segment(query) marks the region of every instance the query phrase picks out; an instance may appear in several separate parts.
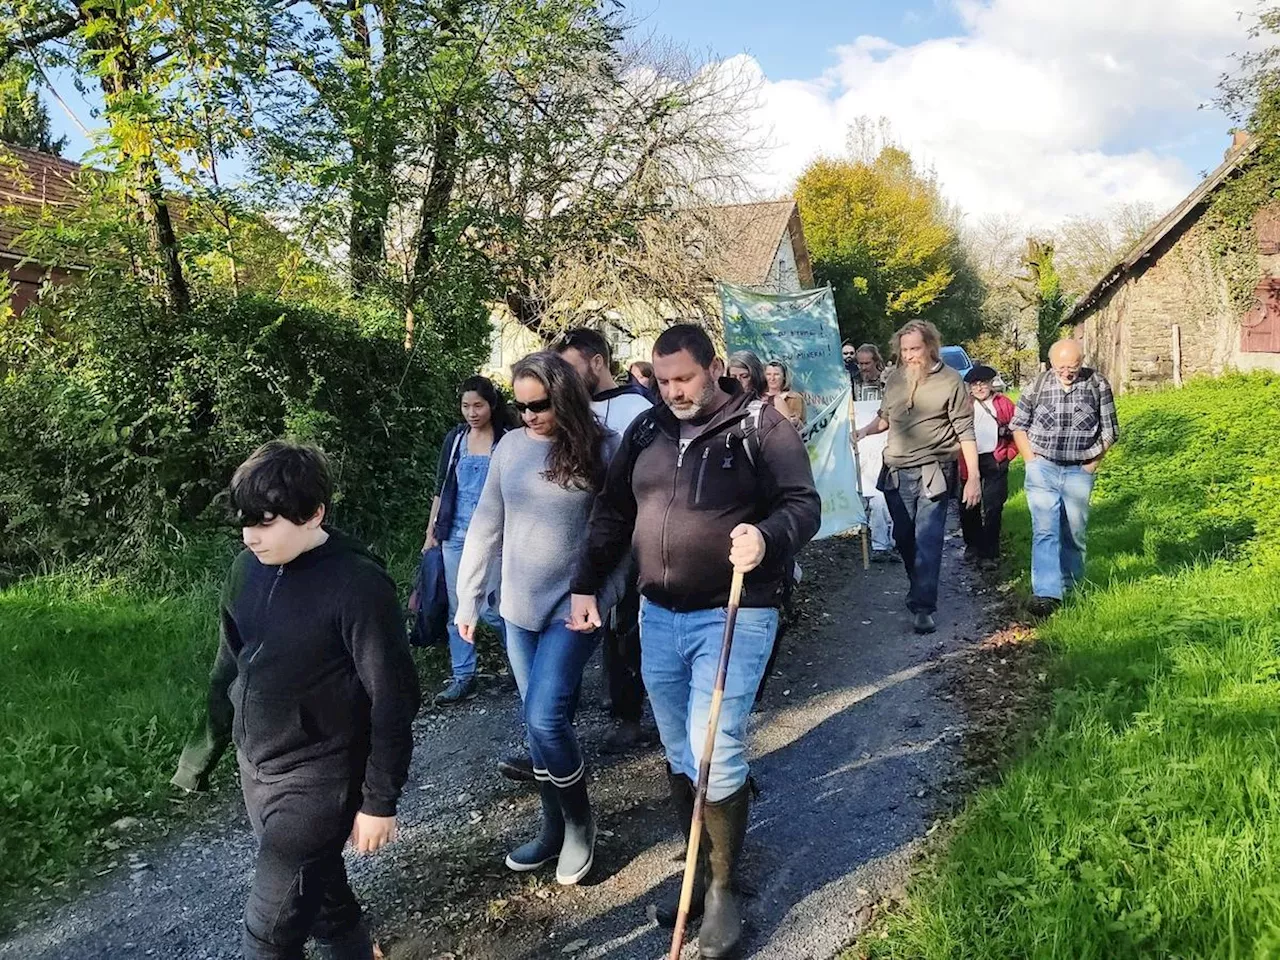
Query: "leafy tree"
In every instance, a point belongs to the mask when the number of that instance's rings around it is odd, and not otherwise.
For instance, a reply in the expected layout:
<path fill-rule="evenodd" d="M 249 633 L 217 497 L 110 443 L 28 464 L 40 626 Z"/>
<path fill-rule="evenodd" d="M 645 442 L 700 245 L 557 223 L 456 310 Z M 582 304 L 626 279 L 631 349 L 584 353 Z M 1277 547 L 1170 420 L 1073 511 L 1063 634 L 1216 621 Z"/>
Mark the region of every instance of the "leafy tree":
<path fill-rule="evenodd" d="M 1024 296 L 1035 311 L 1040 363 L 1048 363 L 1049 350 L 1053 343 L 1062 337 L 1065 331 L 1065 319 L 1070 303 L 1062 288 L 1062 281 L 1055 264 L 1055 251 L 1052 242 L 1028 238 L 1026 255 L 1024 261 L 1029 273 L 1023 278 Z"/>
<path fill-rule="evenodd" d="M 886 344 L 895 328 L 915 316 L 935 321 L 952 342 L 970 338 L 980 332 L 981 279 L 966 259 L 951 212 L 947 209 L 933 177 L 918 171 L 909 154 L 899 146 L 885 145 L 874 159 L 818 159 L 800 177 L 795 190 L 817 278 L 833 285 L 843 337 Z"/>
<path fill-rule="evenodd" d="M 1064 290 L 1074 298 L 1083 295 L 1128 253 L 1159 217 L 1156 207 L 1146 201 L 1114 205 L 1105 216 L 1079 216 L 1068 219 L 1055 230 L 1055 262 L 1060 273 Z"/>
<path fill-rule="evenodd" d="M 59 156 L 67 143 L 66 137 L 54 138 L 47 110 L 32 85 L 32 72 L 23 64 L 14 61 L 0 68 L 0 141 L 37 150 Z"/>

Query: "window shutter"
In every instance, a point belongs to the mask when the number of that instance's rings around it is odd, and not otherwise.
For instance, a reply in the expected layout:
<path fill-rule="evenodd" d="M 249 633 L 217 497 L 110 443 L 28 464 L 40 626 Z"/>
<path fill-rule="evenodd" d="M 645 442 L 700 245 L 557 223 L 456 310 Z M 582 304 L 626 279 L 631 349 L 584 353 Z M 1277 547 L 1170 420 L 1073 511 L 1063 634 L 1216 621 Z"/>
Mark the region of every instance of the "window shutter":
<path fill-rule="evenodd" d="M 1280 353 L 1280 278 L 1268 278 L 1259 283 L 1255 291 L 1255 303 L 1241 320 L 1241 331 L 1240 350 L 1247 353 Z"/>
<path fill-rule="evenodd" d="M 1273 205 L 1261 209 L 1255 214 L 1254 225 L 1260 254 L 1267 255 L 1280 254 L 1280 205 Z"/>

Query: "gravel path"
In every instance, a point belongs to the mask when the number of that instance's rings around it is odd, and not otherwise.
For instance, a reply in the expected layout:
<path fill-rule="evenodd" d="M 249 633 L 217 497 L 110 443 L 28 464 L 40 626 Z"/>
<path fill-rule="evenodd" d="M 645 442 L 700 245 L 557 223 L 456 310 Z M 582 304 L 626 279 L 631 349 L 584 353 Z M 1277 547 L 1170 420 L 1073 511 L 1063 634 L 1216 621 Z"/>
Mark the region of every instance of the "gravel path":
<path fill-rule="evenodd" d="M 906 579 L 897 565 L 862 571 L 855 542 L 814 544 L 806 553 L 801 622 L 790 631 L 752 732 L 753 771 L 762 792 L 753 809 L 743 880 L 748 893 L 747 957 L 804 960 L 834 957 L 861 930 L 879 901 L 901 889 L 919 840 L 954 801 L 963 717 L 944 682 L 951 660 L 991 630 L 982 621 L 994 593 L 958 560 L 958 540 L 949 541 L 937 635 L 915 638 L 901 603 Z M 562 890 L 544 876 L 516 878 L 501 865 L 506 851 L 527 834 L 535 814 L 534 794 L 496 776 L 492 760 L 518 746 L 514 692 L 504 683 L 493 683 L 480 698 L 449 713 L 424 713 L 417 722 L 418 745 L 402 811 L 401 841 L 381 855 L 349 858 L 350 875 L 391 960 L 457 957 L 500 960 L 561 956 L 649 960 L 665 955 L 668 935 L 646 919 L 646 904 L 677 887 L 682 850 L 664 801 L 665 779 L 657 750 L 619 760 L 593 754 L 608 728 L 604 714 L 586 706 L 578 727 L 590 756 L 601 834 L 594 871 L 582 887 Z M 186 835 L 125 856 L 91 893 L 26 924 L 0 946 L 0 957 L 33 960 L 158 957 L 174 960 L 238 957 L 239 919 L 252 868 L 253 846 L 242 809 L 214 804 Z M 585 704 L 599 703 L 598 657 L 589 669 Z"/>

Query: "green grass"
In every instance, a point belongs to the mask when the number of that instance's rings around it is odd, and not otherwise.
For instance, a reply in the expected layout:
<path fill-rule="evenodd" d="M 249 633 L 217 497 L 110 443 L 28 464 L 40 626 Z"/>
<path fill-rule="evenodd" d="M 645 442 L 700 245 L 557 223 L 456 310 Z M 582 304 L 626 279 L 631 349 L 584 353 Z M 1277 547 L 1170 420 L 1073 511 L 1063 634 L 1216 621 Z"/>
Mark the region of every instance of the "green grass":
<path fill-rule="evenodd" d="M 217 604 L 221 580 L 233 551 L 230 543 L 196 548 L 164 569 L 109 579 L 85 573 L 66 573 L 30 578 L 0 591 L 0 754 L 0 904 L 9 905 L 29 893 L 83 873 L 121 841 L 137 840 L 137 834 L 117 836 L 109 825 L 126 815 L 156 820 L 184 813 L 168 783 L 184 741 L 199 713 L 217 643 Z M 425 700 L 447 667 L 447 650 L 432 650 L 419 655 Z M 224 758 L 215 785 L 232 784 L 234 763 Z M 391 570 L 403 581 L 413 564 L 398 553 Z M 13 911 L 0 907 L 0 928 L 14 919 Z"/>
<path fill-rule="evenodd" d="M 0 738 L 4 756 L 0 771 L 0 888 L 6 892 L 59 880 L 97 834 L 116 817 L 161 809 L 168 794 L 165 785 L 178 748 L 194 717 L 200 690 L 206 679 L 216 638 L 217 582 L 193 583 L 169 596 L 150 594 L 119 582 L 95 583 L 83 577 L 66 574 L 23 581 L 0 593 L 0 628 L 5 666 L 0 675 Z"/>
<path fill-rule="evenodd" d="M 1258 376 L 1193 383 L 1183 390 L 1122 399 L 1123 443 L 1107 460 L 1096 491 L 1090 526 L 1089 585 L 1040 631 L 1053 656 L 1054 705 L 1043 729 L 999 784 L 977 793 L 959 818 L 951 845 L 915 884 L 906 908 L 889 922 L 888 937 L 857 949 L 860 955 L 896 958 L 1236 958 L 1280 956 L 1280 486 L 1280 378 Z M 1009 504 L 1008 540 L 1017 570 L 1029 565 L 1029 519 L 1020 494 Z"/>

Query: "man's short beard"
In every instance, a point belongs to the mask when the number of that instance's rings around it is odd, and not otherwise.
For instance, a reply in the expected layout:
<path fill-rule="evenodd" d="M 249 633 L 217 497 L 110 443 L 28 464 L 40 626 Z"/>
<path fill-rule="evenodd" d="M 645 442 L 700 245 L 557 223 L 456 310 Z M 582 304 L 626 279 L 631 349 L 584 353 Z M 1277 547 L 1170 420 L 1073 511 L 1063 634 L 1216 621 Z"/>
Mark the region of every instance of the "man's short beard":
<path fill-rule="evenodd" d="M 708 382 L 707 387 L 696 401 L 684 409 L 678 409 L 669 403 L 668 407 L 676 418 L 682 421 L 690 421 L 696 419 L 706 411 L 715 397 L 718 385 L 713 377 Z"/>

